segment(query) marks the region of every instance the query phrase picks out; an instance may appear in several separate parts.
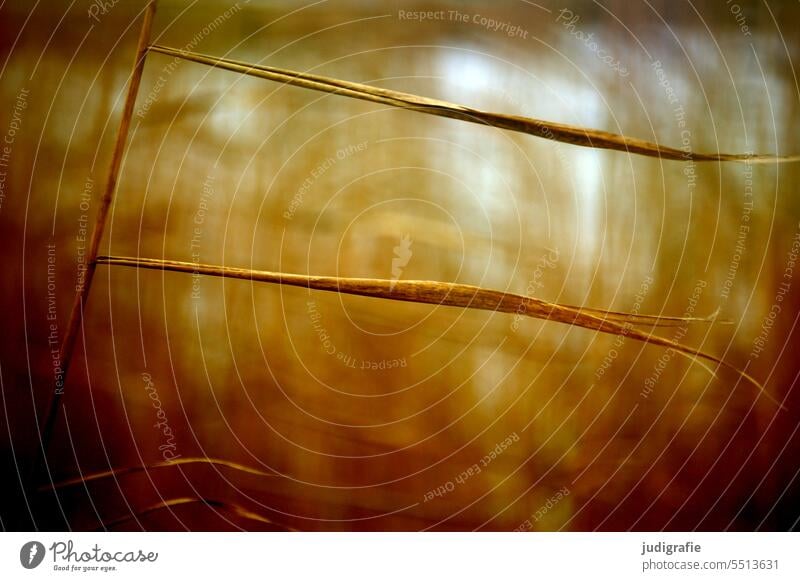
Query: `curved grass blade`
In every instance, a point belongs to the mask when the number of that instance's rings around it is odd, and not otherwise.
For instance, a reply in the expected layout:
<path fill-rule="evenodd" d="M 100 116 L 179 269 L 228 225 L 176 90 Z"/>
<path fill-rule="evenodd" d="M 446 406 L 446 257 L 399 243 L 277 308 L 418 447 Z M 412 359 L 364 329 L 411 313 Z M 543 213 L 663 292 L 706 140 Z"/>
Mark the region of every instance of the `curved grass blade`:
<path fill-rule="evenodd" d="M 131 514 L 108 521 L 103 521 L 95 530 L 106 530 L 120 525 L 145 515 L 172 507 L 200 503 L 206 506 L 223 510 L 247 520 L 270 525 L 282 531 L 296 531 L 296 529 L 279 524 L 264 516 L 234 503 L 199 497 L 178 497 L 150 505 Z"/>
<path fill-rule="evenodd" d="M 192 464 L 207 464 L 224 467 L 248 474 L 267 477 L 278 477 L 278 474 L 267 472 L 241 464 L 222 459 L 203 457 L 185 457 L 156 463 L 119 468 L 101 472 L 97 472 L 41 486 L 38 491 L 61 489 L 113 477 L 118 477 L 133 473 L 172 466 Z"/>
<path fill-rule="evenodd" d="M 247 75 L 323 92 L 341 95 L 391 106 L 528 134 L 547 139 L 585 147 L 621 151 L 669 160 L 762 163 L 800 162 L 800 155 L 781 156 L 770 154 L 732 153 L 703 153 L 683 150 L 640 139 L 598 130 L 518 116 L 489 112 L 435 99 L 343 80 L 268 66 L 212 56 L 159 45 L 150 45 L 149 50 L 163 54 Z"/>
<path fill-rule="evenodd" d="M 97 259 L 98 264 L 123 266 L 188 273 L 294 286 L 310 289 L 392 300 L 520 314 L 534 318 L 559 322 L 614 335 L 630 337 L 639 341 L 672 349 L 691 360 L 704 359 L 728 368 L 753 385 L 766 397 L 783 409 L 786 408 L 774 399 L 757 380 L 745 372 L 713 355 L 666 338 L 646 333 L 616 321 L 569 306 L 552 303 L 531 297 L 463 284 L 417 280 L 392 280 L 369 278 L 346 278 L 330 276 L 313 276 L 146 258 L 104 256 Z"/>

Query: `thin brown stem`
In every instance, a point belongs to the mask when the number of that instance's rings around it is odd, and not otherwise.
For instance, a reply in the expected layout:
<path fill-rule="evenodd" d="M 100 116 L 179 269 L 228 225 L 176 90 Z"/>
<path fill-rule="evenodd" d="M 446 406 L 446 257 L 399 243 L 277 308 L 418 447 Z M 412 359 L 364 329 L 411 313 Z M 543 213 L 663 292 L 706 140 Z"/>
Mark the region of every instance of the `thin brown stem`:
<path fill-rule="evenodd" d="M 87 253 L 87 264 L 83 283 L 76 293 L 67 327 L 59 351 L 59 361 L 62 371 L 63 384 L 61 388 L 55 388 L 51 396 L 46 417 L 40 432 L 43 461 L 51 441 L 63 394 L 79 330 L 83 327 L 83 314 L 96 268 L 96 259 L 105 229 L 108 215 L 116 188 L 131 122 L 134 106 L 144 67 L 150 35 L 156 7 L 156 1 L 152 0 L 145 10 L 132 71 L 110 165 L 107 182 L 101 199 Z"/>
<path fill-rule="evenodd" d="M 621 151 L 669 160 L 767 163 L 800 161 L 800 155 L 780 156 L 771 154 L 729 153 L 703 153 L 669 147 L 648 141 L 604 131 L 551 122 L 525 117 L 489 112 L 435 99 L 343 80 L 268 66 L 212 56 L 159 45 L 151 45 L 152 51 L 206 65 L 260 78 L 323 92 L 331 93 L 391 106 L 528 134 L 543 138 L 585 147 Z"/>

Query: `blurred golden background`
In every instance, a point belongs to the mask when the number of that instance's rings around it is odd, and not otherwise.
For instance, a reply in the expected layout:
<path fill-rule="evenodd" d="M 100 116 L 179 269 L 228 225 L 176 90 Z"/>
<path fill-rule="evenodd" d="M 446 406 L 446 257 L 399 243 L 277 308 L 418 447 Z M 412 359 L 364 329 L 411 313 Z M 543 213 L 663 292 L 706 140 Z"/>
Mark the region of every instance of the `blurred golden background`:
<path fill-rule="evenodd" d="M 111 156 L 145 2 L 10 2 L 0 4 L 3 154 L 0 181 L 2 448 L 5 489 L 1 515 L 3 528 L 92 529 L 130 515 L 114 528 L 134 530 L 272 529 L 219 506 L 195 503 L 137 514 L 142 508 L 179 497 L 212 499 L 262 515 L 283 530 L 526 530 L 789 529 L 798 527 L 798 331 L 799 165 L 684 163 L 584 148 L 273 83 L 149 53 L 102 253 L 182 260 L 305 274 L 453 281 L 525 294 L 560 303 L 653 314 L 705 316 L 716 310 L 732 324 L 657 331 L 719 356 L 757 378 L 784 410 L 727 370 L 710 370 L 661 348 L 568 326 L 502 314 L 420 305 L 174 273 L 98 266 L 47 462 L 53 480 L 178 457 L 210 456 L 276 474 L 267 478 L 207 464 L 164 467 L 72 487 L 56 495 L 38 492 L 30 468 L 39 453 L 38 429 L 54 382 L 52 349 L 63 333 Z M 435 2 L 160 2 L 152 33 L 154 43 L 380 86 L 499 112 L 601 129 L 699 151 L 800 154 L 799 5 L 795 2 Z"/>

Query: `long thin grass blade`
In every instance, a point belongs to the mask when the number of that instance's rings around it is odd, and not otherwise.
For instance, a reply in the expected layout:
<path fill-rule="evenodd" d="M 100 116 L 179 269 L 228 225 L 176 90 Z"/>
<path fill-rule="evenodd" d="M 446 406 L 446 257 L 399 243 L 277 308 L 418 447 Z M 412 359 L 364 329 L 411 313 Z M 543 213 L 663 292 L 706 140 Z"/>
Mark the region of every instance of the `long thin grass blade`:
<path fill-rule="evenodd" d="M 270 525 L 282 531 L 296 531 L 293 528 L 279 524 L 264 516 L 234 503 L 199 497 L 179 497 L 150 505 L 131 514 L 108 521 L 103 521 L 96 530 L 103 530 L 110 529 L 145 515 L 172 507 L 200 503 L 206 506 L 219 509 L 236 515 L 247 520 Z"/>
<path fill-rule="evenodd" d="M 574 307 L 552 303 L 531 297 L 463 284 L 434 281 L 412 280 L 395 281 L 371 278 L 347 278 L 328 276 L 312 276 L 147 258 L 104 256 L 97 259 L 99 264 L 151 269 L 232 278 L 384 299 L 511 313 L 577 326 L 609 334 L 628 337 L 650 344 L 669 348 L 691 359 L 704 359 L 726 367 L 758 388 L 760 393 L 784 409 L 782 405 L 769 395 L 761 384 L 745 372 L 711 354 L 660 336 L 645 333 L 626 324 L 583 311 Z"/>
<path fill-rule="evenodd" d="M 40 487 L 39 491 L 61 489 L 114 477 L 119 477 L 133 473 L 174 466 L 194 464 L 205 464 L 229 468 L 239 472 L 266 477 L 278 477 L 278 474 L 267 472 L 245 465 L 223 459 L 203 457 L 184 457 L 156 463 L 119 468 L 106 471 L 92 473 L 46 485 Z"/>
<path fill-rule="evenodd" d="M 622 151 L 670 160 L 763 163 L 800 162 L 800 155 L 780 156 L 770 154 L 730 153 L 703 153 L 674 148 L 640 139 L 598 130 L 551 122 L 525 117 L 489 112 L 435 99 L 428 98 L 398 91 L 306 73 L 212 56 L 159 45 L 151 45 L 149 49 L 155 52 L 247 75 L 323 92 L 332 93 L 396 107 L 533 135 L 538 137 L 585 147 Z"/>

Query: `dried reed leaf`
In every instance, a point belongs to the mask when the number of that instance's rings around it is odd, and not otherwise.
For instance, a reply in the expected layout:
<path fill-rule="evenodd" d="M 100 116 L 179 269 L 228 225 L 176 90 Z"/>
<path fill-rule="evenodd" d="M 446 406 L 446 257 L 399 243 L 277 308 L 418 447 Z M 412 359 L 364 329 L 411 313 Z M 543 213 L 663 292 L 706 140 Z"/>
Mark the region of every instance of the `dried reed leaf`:
<path fill-rule="evenodd" d="M 330 276 L 312 276 L 148 258 L 102 256 L 97 259 L 99 264 L 133 267 L 232 278 L 384 299 L 511 313 L 577 326 L 609 334 L 628 337 L 650 344 L 669 348 L 692 360 L 704 359 L 728 368 L 753 385 L 764 395 L 783 409 L 783 405 L 776 401 L 757 380 L 745 372 L 713 355 L 669 339 L 646 333 L 631 327 L 632 322 L 609 319 L 578 308 L 553 303 L 530 297 L 463 284 L 420 280 L 392 280 L 369 278 L 346 278 Z"/>
<path fill-rule="evenodd" d="M 61 489 L 113 477 L 117 477 L 138 472 L 167 467 L 191 464 L 206 464 L 225 467 L 241 472 L 253 475 L 269 477 L 277 477 L 279 474 L 267 472 L 241 464 L 223 459 L 203 457 L 185 457 L 156 463 L 119 468 L 106 471 L 92 473 L 61 481 L 40 487 L 39 491 Z"/>
<path fill-rule="evenodd" d="M 635 138 L 603 131 L 511 115 L 489 112 L 443 101 L 378 87 L 274 67 L 211 56 L 159 45 L 151 45 L 148 50 L 226 70 L 323 92 L 332 93 L 396 107 L 533 135 L 542 138 L 587 147 L 620 151 L 671 160 L 763 163 L 800 162 L 800 155 L 780 156 L 771 154 L 727 153 L 703 153 L 674 148 Z"/>

